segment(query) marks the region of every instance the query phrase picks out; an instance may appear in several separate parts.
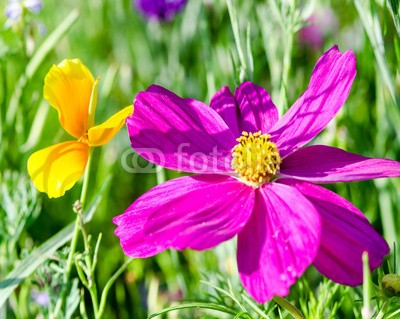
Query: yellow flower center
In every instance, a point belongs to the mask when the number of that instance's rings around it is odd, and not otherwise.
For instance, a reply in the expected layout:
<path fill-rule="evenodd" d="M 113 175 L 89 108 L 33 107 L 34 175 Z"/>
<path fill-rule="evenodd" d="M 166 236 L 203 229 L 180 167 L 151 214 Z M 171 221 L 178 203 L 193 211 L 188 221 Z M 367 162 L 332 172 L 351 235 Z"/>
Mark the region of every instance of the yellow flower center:
<path fill-rule="evenodd" d="M 282 161 L 275 143 L 270 141 L 270 135 L 266 134 L 261 134 L 261 131 L 254 133 L 242 132 L 242 136 L 237 139 L 238 143 L 232 150 L 232 160 L 231 165 L 232 169 L 236 171 L 242 181 L 256 188 L 269 181 L 276 175 L 280 168 L 281 161 Z"/>

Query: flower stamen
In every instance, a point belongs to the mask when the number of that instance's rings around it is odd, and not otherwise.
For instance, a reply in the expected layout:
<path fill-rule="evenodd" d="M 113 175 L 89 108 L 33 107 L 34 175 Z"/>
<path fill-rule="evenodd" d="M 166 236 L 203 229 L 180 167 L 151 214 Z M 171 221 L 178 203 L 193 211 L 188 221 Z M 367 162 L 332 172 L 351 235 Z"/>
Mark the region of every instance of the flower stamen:
<path fill-rule="evenodd" d="M 85 134 L 81 136 L 78 140 L 80 142 L 86 143 L 86 144 L 90 146 L 89 140 L 88 137 L 88 133 L 85 133 Z"/>
<path fill-rule="evenodd" d="M 242 181 L 256 188 L 262 184 L 268 182 L 276 175 L 280 168 L 281 161 L 282 161 L 275 143 L 270 141 L 270 134 L 261 134 L 261 130 L 255 133 L 242 132 L 242 136 L 237 139 L 238 144 L 232 149 L 232 160 L 231 165 L 232 169 L 236 171 Z"/>

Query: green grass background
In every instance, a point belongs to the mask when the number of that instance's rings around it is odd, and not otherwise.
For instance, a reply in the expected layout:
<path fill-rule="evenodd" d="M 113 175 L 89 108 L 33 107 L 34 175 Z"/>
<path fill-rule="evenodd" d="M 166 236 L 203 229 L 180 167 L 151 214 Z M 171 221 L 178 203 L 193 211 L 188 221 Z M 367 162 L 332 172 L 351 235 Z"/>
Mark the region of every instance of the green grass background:
<path fill-rule="evenodd" d="M 49 145 L 71 139 L 58 123 L 57 112 L 48 105 L 42 94 L 44 77 L 52 65 L 66 58 L 80 58 L 93 74 L 101 76 L 96 123 L 100 123 L 123 107 L 132 103 L 136 94 L 153 83 L 161 85 L 184 97 L 191 97 L 208 103 L 214 92 L 226 84 L 233 90 L 240 80 L 249 79 L 268 90 L 282 114 L 306 88 L 314 65 L 320 55 L 336 43 L 341 50 L 354 49 L 357 59 L 357 75 L 349 97 L 340 113 L 315 142 L 335 146 L 367 156 L 400 160 L 400 121 L 399 96 L 400 78 L 398 65 L 400 60 L 399 32 L 396 28 L 400 12 L 392 13 L 387 2 L 367 0 L 313 1 L 315 11 L 324 6 L 331 6 L 337 18 L 337 28 L 327 33 L 322 47 L 314 49 L 299 42 L 298 32 L 308 15 L 310 3 L 305 1 L 236 1 L 238 30 L 248 68 L 241 73 L 242 62 L 239 58 L 226 1 L 218 0 L 189 0 L 186 9 L 169 23 L 161 24 L 146 21 L 134 10 L 130 1 L 124 0 L 53 1 L 45 0 L 43 9 L 38 15 L 26 14 L 23 24 L 10 29 L 0 28 L 0 91 L 1 121 L 0 160 L 2 192 L 0 247 L 0 279 L 4 278 L 31 251 L 75 219 L 71 206 L 79 197 L 81 187 L 79 183 L 62 198 L 48 199 L 46 195 L 34 192 L 27 176 L 26 161 L 30 154 Z M 199 282 L 203 279 L 225 289 L 229 280 L 238 298 L 247 298 L 237 279 L 234 241 L 212 251 L 202 252 L 165 252 L 153 258 L 134 261 L 111 289 L 104 318 L 143 318 L 181 298 L 211 300 L 204 291 L 215 294 L 215 290 Z M 86 227 L 95 240 L 100 232 L 103 236 L 96 273 L 97 284 L 100 290 L 125 259 L 116 237 L 111 219 L 125 210 L 136 198 L 155 185 L 162 176 L 154 174 L 134 174 L 126 172 L 120 158 L 131 148 L 125 126 L 110 143 L 93 151 L 94 161 L 89 183 L 89 201 L 97 196 L 106 179 L 111 178 L 92 220 Z M 288 299 L 301 309 L 307 318 L 327 318 L 328 314 L 338 318 L 361 318 L 362 296 L 361 288 L 339 287 L 324 279 L 311 267 L 294 287 Z M 395 179 L 334 185 L 329 187 L 355 204 L 385 237 L 392 248 L 399 239 L 400 180 Z M 66 253 L 61 251 L 20 285 L 0 312 L 6 318 L 33 318 L 39 313 L 48 313 L 32 301 L 31 289 L 44 290 L 43 282 L 57 290 L 57 277 L 54 265 L 61 265 Z M 34 71 L 29 73 L 29 64 L 48 37 L 74 9 L 79 11 L 79 17 L 44 56 L 35 56 L 40 61 Z M 217 312 L 193 309 L 170 313 L 169 318 L 233 318 Z M 260 306 L 272 318 L 290 318 L 289 314 L 272 303 Z M 0 3 L 0 25 L 4 25 L 5 0 Z M 377 314 L 383 301 L 378 299 L 372 302 Z M 180 173 L 165 171 L 165 179 L 177 177 Z M 394 273 L 400 269 L 393 269 L 395 249 L 388 259 Z M 16 107 L 15 117 L 7 116 L 13 103 Z M 90 314 L 90 301 L 86 291 L 84 299 Z M 240 312 L 235 303 L 227 302 L 228 306 Z M 15 230 L 22 220 L 24 225 L 18 234 Z M 5 194 L 11 194 L 11 203 Z M 44 35 L 39 31 L 45 26 Z"/>

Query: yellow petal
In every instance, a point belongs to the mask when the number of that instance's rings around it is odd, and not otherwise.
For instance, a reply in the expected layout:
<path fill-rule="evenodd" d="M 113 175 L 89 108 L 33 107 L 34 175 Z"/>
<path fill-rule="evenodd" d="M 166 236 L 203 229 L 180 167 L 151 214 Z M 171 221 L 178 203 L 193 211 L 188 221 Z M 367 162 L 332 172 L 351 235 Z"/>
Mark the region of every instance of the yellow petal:
<path fill-rule="evenodd" d="M 89 129 L 88 134 L 88 138 L 90 146 L 98 146 L 106 144 L 110 140 L 116 135 L 123 125 L 125 121 L 128 116 L 132 115 L 133 111 L 133 105 L 126 107 L 122 110 L 112 116 L 102 124 L 93 127 Z"/>
<path fill-rule="evenodd" d="M 63 196 L 65 192 L 71 188 L 81 177 L 84 173 L 87 164 L 89 153 L 89 146 L 85 143 L 75 141 L 60 143 L 33 153 L 29 158 L 27 164 L 28 168 L 28 172 L 34 184 L 39 191 L 47 193 L 50 198 Z"/>
<path fill-rule="evenodd" d="M 87 132 L 88 126 L 88 117 L 89 107 L 94 79 L 92 75 L 85 65 L 84 66 L 78 58 L 71 60 L 64 60 L 58 65 L 54 65 L 45 77 L 44 92 L 44 97 L 52 106 L 58 110 L 60 123 L 67 132 L 76 138 L 80 138 Z"/>

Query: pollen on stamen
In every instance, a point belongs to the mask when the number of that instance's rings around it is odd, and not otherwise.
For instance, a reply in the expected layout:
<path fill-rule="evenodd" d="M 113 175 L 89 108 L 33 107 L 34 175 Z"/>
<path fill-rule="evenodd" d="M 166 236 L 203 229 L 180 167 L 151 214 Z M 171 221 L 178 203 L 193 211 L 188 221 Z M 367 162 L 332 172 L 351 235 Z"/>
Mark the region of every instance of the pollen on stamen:
<path fill-rule="evenodd" d="M 254 133 L 242 132 L 242 136 L 237 139 L 238 144 L 232 149 L 232 158 L 231 167 L 238 175 L 240 180 L 256 188 L 260 186 L 261 184 L 269 182 L 279 171 L 281 162 L 281 158 L 275 143 L 270 141 L 270 135 L 266 134 L 261 134 L 261 131 Z"/>

